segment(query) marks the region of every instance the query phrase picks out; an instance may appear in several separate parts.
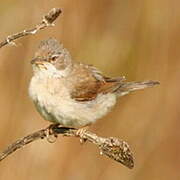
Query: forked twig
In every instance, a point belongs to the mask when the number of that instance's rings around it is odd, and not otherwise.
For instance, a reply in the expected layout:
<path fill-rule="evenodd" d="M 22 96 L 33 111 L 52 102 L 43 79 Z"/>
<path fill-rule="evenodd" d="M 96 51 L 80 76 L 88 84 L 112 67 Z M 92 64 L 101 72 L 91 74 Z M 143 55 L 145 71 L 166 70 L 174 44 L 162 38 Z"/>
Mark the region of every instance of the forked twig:
<path fill-rule="evenodd" d="M 9 44 L 15 45 L 15 43 L 13 41 L 24 36 L 36 34 L 38 31 L 50 26 L 51 26 L 55 25 L 53 23 L 57 18 L 60 14 L 61 13 L 61 9 L 57 8 L 55 8 L 51 9 L 46 15 L 44 15 L 40 23 L 38 24 L 33 28 L 16 33 L 7 37 L 4 41 L 0 42 L 0 48 L 1 48 L 6 45 Z"/>
<path fill-rule="evenodd" d="M 19 149 L 32 142 L 39 139 L 43 139 L 47 137 L 47 131 L 52 136 L 56 136 L 59 134 L 63 134 L 64 136 L 73 137 L 77 137 L 81 139 L 86 140 L 98 146 L 100 151 L 100 154 L 103 154 L 107 156 L 116 161 L 121 163 L 130 169 L 134 167 L 133 156 L 128 144 L 124 141 L 114 137 L 104 138 L 105 137 L 100 137 L 93 133 L 89 131 L 84 131 L 81 133 L 77 133 L 78 129 L 69 128 L 58 126 L 50 125 L 50 126 L 46 128 L 33 133 L 26 136 L 16 141 L 9 146 L 0 154 L 0 161 L 1 161 L 14 152 L 18 149 Z"/>

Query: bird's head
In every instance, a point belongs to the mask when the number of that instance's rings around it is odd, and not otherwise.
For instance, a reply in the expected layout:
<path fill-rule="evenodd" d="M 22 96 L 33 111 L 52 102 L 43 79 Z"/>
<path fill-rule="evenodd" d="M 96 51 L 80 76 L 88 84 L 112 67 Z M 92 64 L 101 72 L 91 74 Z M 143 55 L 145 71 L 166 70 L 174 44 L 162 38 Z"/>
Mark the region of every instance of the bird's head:
<path fill-rule="evenodd" d="M 34 72 L 44 71 L 62 71 L 66 69 L 71 63 L 71 57 L 68 51 L 64 48 L 63 49 L 63 45 L 59 43 L 56 39 L 52 38 L 49 38 L 49 39 L 42 41 L 41 42 L 37 51 L 35 54 L 35 56 L 31 61 L 31 63 L 33 67 Z"/>

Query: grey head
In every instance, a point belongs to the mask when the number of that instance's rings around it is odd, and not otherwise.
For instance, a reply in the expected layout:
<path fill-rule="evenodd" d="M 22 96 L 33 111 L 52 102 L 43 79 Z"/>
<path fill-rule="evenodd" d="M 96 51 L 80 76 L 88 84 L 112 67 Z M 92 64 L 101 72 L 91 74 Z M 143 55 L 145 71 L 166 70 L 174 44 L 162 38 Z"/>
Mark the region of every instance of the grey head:
<path fill-rule="evenodd" d="M 67 66 L 71 64 L 71 57 L 69 52 L 64 48 L 62 44 L 57 41 L 57 40 L 53 38 L 49 38 L 49 39 L 41 41 L 38 48 L 37 52 L 35 54 L 35 58 L 30 62 L 33 64 L 43 64 L 43 62 L 48 62 L 55 66 L 57 68 L 55 69 L 61 70 L 65 69 Z"/>

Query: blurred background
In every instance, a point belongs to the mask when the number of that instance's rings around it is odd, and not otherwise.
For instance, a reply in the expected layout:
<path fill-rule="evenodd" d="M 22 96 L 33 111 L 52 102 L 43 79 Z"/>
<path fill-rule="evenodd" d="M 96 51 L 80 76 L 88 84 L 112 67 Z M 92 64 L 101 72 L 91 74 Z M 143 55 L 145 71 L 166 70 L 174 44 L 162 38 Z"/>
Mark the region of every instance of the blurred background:
<path fill-rule="evenodd" d="M 100 0 L 38 0 L 34 1 L 18 0 L 1 0 L 0 7 L 0 40 L 13 33 L 32 27 L 39 22 L 42 16 L 54 7 L 61 7 L 64 13 L 55 21 L 56 26 L 52 28 L 47 28 L 35 35 L 22 38 L 16 41 L 17 46 L 6 46 L 1 49 L 0 56 L 0 150 L 2 150 L 15 140 L 39 129 L 48 126 L 49 122 L 43 120 L 36 110 L 28 95 L 28 86 L 32 73 L 30 61 L 34 54 L 40 41 L 50 37 L 54 37 L 61 41 L 71 53 L 73 59 L 86 63 L 94 65 L 102 70 L 107 76 L 126 76 L 128 81 L 157 80 L 161 82 L 160 86 L 136 92 L 130 95 L 121 98 L 115 108 L 104 118 L 100 120 L 89 129 L 102 136 L 113 136 L 121 138 L 129 143 L 135 158 L 135 167 L 131 170 L 112 160 L 100 155 L 98 149 L 88 142 L 81 146 L 78 139 L 61 137 L 52 145 L 45 140 L 35 142 L 16 152 L 0 163 L 0 180 L 47 180 L 51 179 L 56 180 L 107 180 L 111 179 L 116 180 L 120 179 L 125 180 L 180 180 L 180 174 L 180 118 L 180 85 L 179 81 L 180 73 L 180 35 L 180 13 L 179 8 L 180 4 L 178 0 Z"/>

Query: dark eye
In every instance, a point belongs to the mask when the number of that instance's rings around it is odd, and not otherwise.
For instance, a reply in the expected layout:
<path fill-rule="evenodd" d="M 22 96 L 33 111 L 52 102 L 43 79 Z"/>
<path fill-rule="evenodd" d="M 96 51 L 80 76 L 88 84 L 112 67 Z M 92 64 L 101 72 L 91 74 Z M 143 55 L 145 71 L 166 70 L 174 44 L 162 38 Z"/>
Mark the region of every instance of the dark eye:
<path fill-rule="evenodd" d="M 55 54 L 51 56 L 51 61 L 55 61 L 59 56 L 59 54 Z"/>

